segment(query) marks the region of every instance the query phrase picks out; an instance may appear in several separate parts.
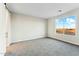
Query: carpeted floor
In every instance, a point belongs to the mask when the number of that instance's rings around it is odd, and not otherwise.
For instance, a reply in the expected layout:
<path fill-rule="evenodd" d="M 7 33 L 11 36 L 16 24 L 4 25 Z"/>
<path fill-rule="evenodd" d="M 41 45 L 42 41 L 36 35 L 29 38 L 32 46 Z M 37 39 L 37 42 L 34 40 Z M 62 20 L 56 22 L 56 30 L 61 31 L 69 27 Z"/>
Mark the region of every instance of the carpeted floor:
<path fill-rule="evenodd" d="M 26 41 L 24 41 L 13 44 L 7 48 L 7 52 L 6 52 L 5 56 L 79 56 L 79 46 L 77 46 L 70 44 L 59 41 L 53 39 L 47 38 L 41 38 L 43 39 L 38 39 Z"/>

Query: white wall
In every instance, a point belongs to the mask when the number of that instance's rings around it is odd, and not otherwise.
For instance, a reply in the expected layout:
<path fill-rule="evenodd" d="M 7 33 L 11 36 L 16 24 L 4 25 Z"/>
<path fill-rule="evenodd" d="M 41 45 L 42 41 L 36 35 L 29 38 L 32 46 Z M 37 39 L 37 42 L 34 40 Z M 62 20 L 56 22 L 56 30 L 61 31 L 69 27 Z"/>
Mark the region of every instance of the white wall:
<path fill-rule="evenodd" d="M 11 42 L 11 13 L 7 10 L 9 9 L 5 8 L 6 12 L 6 46 L 9 46 Z"/>
<path fill-rule="evenodd" d="M 4 55 L 4 54 L 6 51 L 6 40 L 5 36 L 6 28 L 6 13 L 5 15 L 6 11 L 5 13 L 5 8 L 4 4 L 0 3 L 0 55 Z"/>
<path fill-rule="evenodd" d="M 46 30 L 45 32 L 46 24 L 46 20 L 39 18 L 28 16 L 17 14 L 12 14 L 12 15 L 11 19 L 12 17 L 11 24 L 11 31 L 12 35 L 11 33 L 12 37 L 11 40 L 12 38 L 12 42 L 16 42 L 21 41 L 34 39 L 44 37 L 46 36 Z"/>
<path fill-rule="evenodd" d="M 76 10 L 73 10 L 61 15 L 53 17 L 49 19 L 48 20 L 48 37 L 55 38 L 59 40 L 65 41 L 68 42 L 79 45 L 79 9 L 74 9 Z M 56 19 L 64 17 L 68 17 L 66 16 L 77 16 L 76 27 L 76 35 L 75 36 L 73 35 L 68 35 L 60 34 L 56 33 L 55 22 Z"/>

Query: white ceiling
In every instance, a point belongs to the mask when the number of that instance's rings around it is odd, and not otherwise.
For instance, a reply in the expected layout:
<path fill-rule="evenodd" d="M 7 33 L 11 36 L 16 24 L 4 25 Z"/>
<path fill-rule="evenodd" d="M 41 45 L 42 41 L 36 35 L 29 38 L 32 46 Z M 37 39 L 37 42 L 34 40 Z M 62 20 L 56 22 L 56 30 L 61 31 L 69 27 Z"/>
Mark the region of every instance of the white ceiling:
<path fill-rule="evenodd" d="M 7 8 L 12 12 L 21 14 L 33 16 L 43 18 L 47 18 L 55 16 L 62 14 L 71 10 L 79 7 L 79 4 L 77 3 L 7 3 Z M 58 10 L 62 10 L 62 12 L 58 12 Z"/>

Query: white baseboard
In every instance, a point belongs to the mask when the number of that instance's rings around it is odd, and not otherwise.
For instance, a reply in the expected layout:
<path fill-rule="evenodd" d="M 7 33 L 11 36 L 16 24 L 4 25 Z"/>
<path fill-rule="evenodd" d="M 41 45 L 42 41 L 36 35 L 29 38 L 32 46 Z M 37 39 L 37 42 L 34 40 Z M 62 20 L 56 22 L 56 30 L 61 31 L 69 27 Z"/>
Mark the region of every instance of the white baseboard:
<path fill-rule="evenodd" d="M 45 37 L 41 37 L 32 39 L 26 40 L 19 41 L 13 42 L 9 45 L 11 45 L 14 44 L 18 42 L 26 41 L 33 40 L 44 38 L 47 38 Z"/>

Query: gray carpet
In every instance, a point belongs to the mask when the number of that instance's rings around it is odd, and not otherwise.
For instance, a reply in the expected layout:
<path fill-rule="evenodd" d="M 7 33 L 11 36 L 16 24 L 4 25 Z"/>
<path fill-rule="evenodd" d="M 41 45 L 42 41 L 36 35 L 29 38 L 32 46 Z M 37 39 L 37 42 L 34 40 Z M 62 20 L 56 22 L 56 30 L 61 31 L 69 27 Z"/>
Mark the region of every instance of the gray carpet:
<path fill-rule="evenodd" d="M 7 52 L 6 52 L 5 56 L 79 56 L 79 46 L 77 46 L 70 44 L 55 40 L 48 38 L 41 38 L 43 39 L 38 39 L 26 41 L 24 41 L 13 44 L 7 48 Z"/>

